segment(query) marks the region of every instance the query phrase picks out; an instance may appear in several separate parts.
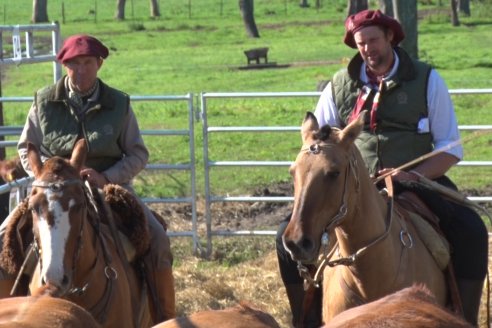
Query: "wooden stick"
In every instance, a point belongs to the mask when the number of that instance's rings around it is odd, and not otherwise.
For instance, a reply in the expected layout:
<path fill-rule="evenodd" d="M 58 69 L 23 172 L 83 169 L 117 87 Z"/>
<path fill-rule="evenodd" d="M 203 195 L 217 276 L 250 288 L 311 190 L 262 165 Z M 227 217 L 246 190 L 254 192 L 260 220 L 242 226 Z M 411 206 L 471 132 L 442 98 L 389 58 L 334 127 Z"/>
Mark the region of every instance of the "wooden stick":
<path fill-rule="evenodd" d="M 382 180 L 386 177 L 392 174 L 397 171 L 405 169 L 423 161 L 440 153 L 445 152 L 454 147 L 460 144 L 462 144 L 462 139 L 461 139 L 451 143 L 446 146 L 432 151 L 415 159 L 400 166 L 384 174 L 377 177 L 374 182 L 375 184 Z"/>
<path fill-rule="evenodd" d="M 403 170 L 436 155 L 447 151 L 452 148 L 457 146 L 477 137 L 477 135 L 482 134 L 491 133 L 492 131 L 488 129 L 486 130 L 480 131 L 472 133 L 471 135 L 464 139 L 460 139 L 453 142 L 444 147 L 434 150 L 417 158 L 398 167 L 382 175 L 377 177 L 374 181 L 375 185 L 376 184 L 388 176 L 399 170 Z"/>

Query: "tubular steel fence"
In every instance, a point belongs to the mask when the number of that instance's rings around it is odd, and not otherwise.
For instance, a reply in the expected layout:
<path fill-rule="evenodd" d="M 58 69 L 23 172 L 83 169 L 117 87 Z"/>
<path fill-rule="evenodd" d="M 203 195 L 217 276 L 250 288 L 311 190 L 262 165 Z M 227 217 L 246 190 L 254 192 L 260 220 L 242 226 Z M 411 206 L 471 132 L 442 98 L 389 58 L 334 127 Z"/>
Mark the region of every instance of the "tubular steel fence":
<path fill-rule="evenodd" d="M 213 216 L 211 204 L 221 202 L 293 202 L 293 197 L 286 196 L 282 197 L 262 196 L 258 197 L 244 196 L 214 195 L 211 190 L 210 170 L 214 168 L 235 167 L 289 167 L 292 161 L 213 161 L 209 159 L 210 148 L 209 139 L 212 134 L 238 132 L 250 133 L 273 132 L 299 132 L 300 126 L 209 126 L 208 117 L 211 113 L 207 101 L 211 99 L 250 99 L 255 100 L 267 98 L 279 99 L 292 98 L 318 98 L 321 92 L 254 92 L 244 93 L 236 92 L 218 93 L 202 93 L 196 97 L 192 94 L 180 95 L 154 95 L 130 96 L 132 103 L 145 101 L 156 102 L 187 102 L 187 111 L 182 113 L 182 120 L 187 123 L 187 128 L 178 130 L 164 129 L 142 130 L 142 135 L 155 136 L 162 138 L 169 136 L 186 136 L 189 153 L 186 163 L 148 164 L 145 170 L 177 170 L 189 172 L 189 195 L 182 197 L 141 198 L 146 203 L 187 203 L 191 205 L 191 229 L 187 231 L 169 231 L 169 235 L 174 237 L 183 236 L 193 238 L 193 252 L 201 251 L 197 222 L 197 200 L 195 144 L 195 120 L 201 120 L 203 141 L 202 150 L 204 166 L 203 174 L 204 182 L 203 190 L 205 201 L 205 211 L 207 255 L 211 254 L 213 236 L 264 235 L 268 236 L 275 235 L 276 231 L 259 230 L 227 231 L 213 229 Z M 25 63 L 53 62 L 53 77 L 56 82 L 61 76 L 61 68 L 54 58 L 60 46 L 60 31 L 57 23 L 32 25 L 0 26 L 0 61 L 2 65 L 11 65 Z M 25 178 L 0 186 L 0 194 L 11 192 L 10 204 L 11 208 L 26 196 L 28 186 L 32 179 Z M 16 146 L 17 141 L 12 138 L 21 134 L 22 126 L 0 126 L 0 150 Z M 34 49 L 35 32 L 52 32 L 52 46 L 49 53 L 40 53 Z M 450 89 L 450 95 L 465 95 L 492 94 L 492 89 Z M 0 92 L 0 112 L 3 112 L 3 103 L 31 103 L 34 97 L 2 97 Z M 492 167 L 492 161 L 462 161 L 457 166 L 480 167 Z M 492 125 L 460 125 L 459 130 L 466 131 L 492 130 Z M 4 58 L 3 54 L 10 53 L 4 47 L 2 35 L 6 33 L 12 33 L 11 57 Z M 492 202 L 492 195 L 468 198 L 476 202 Z"/>

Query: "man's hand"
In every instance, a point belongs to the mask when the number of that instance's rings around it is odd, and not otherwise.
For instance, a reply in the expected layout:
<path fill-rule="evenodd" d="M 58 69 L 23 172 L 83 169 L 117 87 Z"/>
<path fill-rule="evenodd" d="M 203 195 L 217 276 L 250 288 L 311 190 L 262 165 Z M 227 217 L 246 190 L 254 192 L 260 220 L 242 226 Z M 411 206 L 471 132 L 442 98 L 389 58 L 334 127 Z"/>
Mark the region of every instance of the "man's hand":
<path fill-rule="evenodd" d="M 91 168 L 85 168 L 80 171 L 80 174 L 81 178 L 87 180 L 91 185 L 95 185 L 99 188 L 103 188 L 105 184 L 109 183 L 109 182 L 106 177 L 102 174 Z"/>
<path fill-rule="evenodd" d="M 418 179 L 417 175 L 411 172 L 402 171 L 400 170 L 396 170 L 392 168 L 385 168 L 385 169 L 378 171 L 378 176 L 385 175 L 389 174 L 392 170 L 393 171 L 390 175 L 394 181 L 414 181 L 418 180 Z"/>

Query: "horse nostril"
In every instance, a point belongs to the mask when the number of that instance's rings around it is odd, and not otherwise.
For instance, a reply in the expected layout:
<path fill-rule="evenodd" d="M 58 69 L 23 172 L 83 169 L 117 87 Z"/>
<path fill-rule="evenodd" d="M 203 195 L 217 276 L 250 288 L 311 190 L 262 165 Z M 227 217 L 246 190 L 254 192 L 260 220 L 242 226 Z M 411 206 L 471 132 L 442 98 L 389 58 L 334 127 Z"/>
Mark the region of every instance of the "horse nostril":
<path fill-rule="evenodd" d="M 311 251 L 314 245 L 310 238 L 303 238 L 301 244 L 302 249 L 306 251 Z"/>
<path fill-rule="evenodd" d="M 65 275 L 64 274 L 62 281 L 62 283 L 64 286 L 68 284 L 69 282 L 69 280 L 67 276 Z"/>

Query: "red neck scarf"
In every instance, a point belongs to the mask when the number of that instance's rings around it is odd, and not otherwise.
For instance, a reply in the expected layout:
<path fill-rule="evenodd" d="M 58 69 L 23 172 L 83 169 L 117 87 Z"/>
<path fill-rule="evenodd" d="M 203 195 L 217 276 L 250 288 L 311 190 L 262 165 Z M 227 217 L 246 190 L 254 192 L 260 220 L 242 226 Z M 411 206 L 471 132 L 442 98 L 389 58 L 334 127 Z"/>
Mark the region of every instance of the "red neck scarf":
<path fill-rule="evenodd" d="M 373 89 L 368 85 L 364 85 L 361 89 L 357 99 L 353 110 L 350 116 L 348 121 L 349 123 L 356 119 L 359 115 L 362 110 L 370 110 L 370 129 L 374 132 L 377 126 L 377 111 L 379 103 L 379 98 L 384 86 L 384 82 L 382 79 L 379 83 L 379 88 Z"/>

